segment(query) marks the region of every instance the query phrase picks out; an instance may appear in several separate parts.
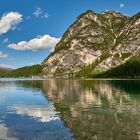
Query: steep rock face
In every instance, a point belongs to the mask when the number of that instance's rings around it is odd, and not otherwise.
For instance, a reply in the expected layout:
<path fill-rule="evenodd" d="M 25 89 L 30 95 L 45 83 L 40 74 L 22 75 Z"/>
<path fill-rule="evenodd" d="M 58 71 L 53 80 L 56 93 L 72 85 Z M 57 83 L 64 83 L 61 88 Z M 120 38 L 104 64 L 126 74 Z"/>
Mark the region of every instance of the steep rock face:
<path fill-rule="evenodd" d="M 130 17 L 125 16 L 118 12 L 112 11 L 107 11 L 103 13 L 99 14 L 94 13 L 94 12 L 90 10 L 79 16 L 76 20 L 63 35 L 60 41 L 56 46 L 55 51 L 43 61 L 42 64 L 44 67 L 43 72 L 44 76 L 51 77 L 61 75 L 66 76 L 70 73 L 74 73 L 80 70 L 85 66 L 92 64 L 96 65 L 94 71 L 104 71 L 119 65 L 123 63 L 127 60 L 134 55 L 140 54 L 140 14 Z"/>

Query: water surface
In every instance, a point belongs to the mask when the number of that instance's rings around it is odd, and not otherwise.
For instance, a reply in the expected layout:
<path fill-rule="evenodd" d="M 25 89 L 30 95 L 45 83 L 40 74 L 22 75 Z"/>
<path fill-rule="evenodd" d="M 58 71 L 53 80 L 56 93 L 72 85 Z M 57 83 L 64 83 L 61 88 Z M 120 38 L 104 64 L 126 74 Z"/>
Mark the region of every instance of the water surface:
<path fill-rule="evenodd" d="M 71 140 L 75 139 L 80 140 L 106 140 L 110 139 L 115 140 L 140 140 L 140 80 L 68 80 L 60 79 L 45 80 L 37 79 L 39 80 L 25 79 L 0 79 L 0 139 L 13 140 Z"/>

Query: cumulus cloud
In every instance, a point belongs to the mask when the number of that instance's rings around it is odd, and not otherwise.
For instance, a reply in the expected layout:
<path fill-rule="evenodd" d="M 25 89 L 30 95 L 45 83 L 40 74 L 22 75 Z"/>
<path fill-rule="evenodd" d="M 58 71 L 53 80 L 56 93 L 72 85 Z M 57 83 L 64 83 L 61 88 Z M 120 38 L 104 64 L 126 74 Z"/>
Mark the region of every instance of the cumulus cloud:
<path fill-rule="evenodd" d="M 120 5 L 120 8 L 126 8 L 124 4 L 122 2 Z"/>
<path fill-rule="evenodd" d="M 42 13 L 42 11 L 40 7 L 38 7 L 33 14 L 34 15 L 37 17 L 39 17 Z"/>
<path fill-rule="evenodd" d="M 59 42 L 60 38 L 51 37 L 50 35 L 45 35 L 43 36 L 38 36 L 35 38 L 28 41 L 23 41 L 19 42 L 16 44 L 9 44 L 8 47 L 12 49 L 24 51 L 25 50 L 30 50 L 34 51 L 43 50 L 50 49 L 48 50 L 53 50 L 57 43 Z"/>
<path fill-rule="evenodd" d="M 11 13 L 4 14 L 0 20 L 0 35 L 5 33 L 12 29 L 15 29 L 18 23 L 20 23 L 22 20 L 22 15 L 17 12 L 9 12 Z"/>
<path fill-rule="evenodd" d="M 8 56 L 8 55 L 0 51 L 0 58 L 7 58 Z"/>

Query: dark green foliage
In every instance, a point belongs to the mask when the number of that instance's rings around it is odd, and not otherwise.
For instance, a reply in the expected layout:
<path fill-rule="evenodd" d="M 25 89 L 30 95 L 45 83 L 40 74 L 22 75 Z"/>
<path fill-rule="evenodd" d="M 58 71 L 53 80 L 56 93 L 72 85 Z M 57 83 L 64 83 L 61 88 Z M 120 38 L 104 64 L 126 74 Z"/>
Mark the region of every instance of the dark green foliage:
<path fill-rule="evenodd" d="M 107 71 L 102 73 L 97 72 L 99 71 L 94 71 L 94 69 L 96 65 L 98 62 L 98 61 L 83 68 L 78 72 L 75 75 L 75 77 L 93 78 L 139 78 L 140 76 L 140 57 L 134 57 L 132 58 L 124 64 Z"/>
<path fill-rule="evenodd" d="M 123 60 L 129 57 L 130 55 L 131 57 L 131 53 L 122 53 L 122 56 L 121 57 Z"/>
<path fill-rule="evenodd" d="M 114 68 L 108 71 L 101 74 L 98 74 L 96 77 L 112 78 L 139 78 L 140 76 L 140 56 L 138 57 L 134 57 L 129 60 L 124 64 Z"/>
<path fill-rule="evenodd" d="M 2 73 L 0 76 L 1 77 L 15 77 L 13 78 L 22 77 L 26 77 L 39 76 L 42 72 L 42 66 L 38 64 L 39 65 L 27 66 L 20 68 L 17 69 L 9 72 Z"/>
<path fill-rule="evenodd" d="M 64 50 L 68 48 L 69 47 L 67 47 L 63 45 L 64 46 L 56 47 L 53 54 L 56 53 L 58 53 L 62 50 Z"/>
<path fill-rule="evenodd" d="M 89 78 L 93 78 L 94 76 L 95 75 L 99 72 L 94 70 L 96 65 L 98 65 L 96 64 L 100 62 L 97 60 L 93 63 L 88 65 L 89 66 L 83 66 L 85 67 L 81 68 L 81 70 L 75 74 L 75 78 L 76 77 L 80 78 L 78 77 Z"/>
<path fill-rule="evenodd" d="M 0 76 L 1 78 L 3 74 L 4 75 L 8 73 L 10 71 L 5 69 L 0 69 Z"/>

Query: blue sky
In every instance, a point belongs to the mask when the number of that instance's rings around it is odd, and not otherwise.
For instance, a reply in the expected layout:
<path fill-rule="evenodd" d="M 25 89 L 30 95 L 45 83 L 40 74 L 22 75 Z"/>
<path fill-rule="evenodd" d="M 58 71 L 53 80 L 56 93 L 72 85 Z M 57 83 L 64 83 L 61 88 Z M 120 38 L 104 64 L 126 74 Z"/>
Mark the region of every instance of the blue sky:
<path fill-rule="evenodd" d="M 90 9 L 97 13 L 102 12 L 106 10 L 115 10 L 128 15 L 131 16 L 139 12 L 140 10 L 140 0 L 26 0 L 22 1 L 16 0 L 5 0 L 0 2 L 0 66 L 4 66 L 4 65 L 8 66 L 21 67 L 26 65 L 30 65 L 40 63 L 44 60 L 53 49 L 55 45 L 66 30 L 75 20 L 77 16 L 86 11 Z"/>

